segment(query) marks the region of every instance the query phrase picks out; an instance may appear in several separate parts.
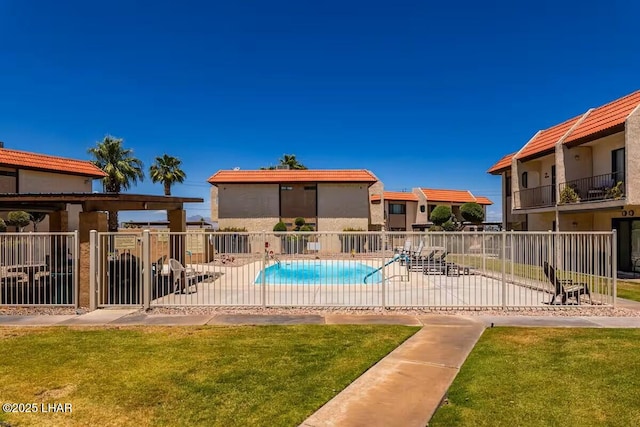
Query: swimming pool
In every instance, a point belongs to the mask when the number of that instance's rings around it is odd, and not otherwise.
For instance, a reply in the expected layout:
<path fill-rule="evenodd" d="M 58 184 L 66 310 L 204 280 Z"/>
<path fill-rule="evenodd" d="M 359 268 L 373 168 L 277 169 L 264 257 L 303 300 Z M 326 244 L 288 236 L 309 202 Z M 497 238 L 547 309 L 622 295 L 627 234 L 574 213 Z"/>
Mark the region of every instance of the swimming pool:
<path fill-rule="evenodd" d="M 265 269 L 265 283 L 269 285 L 330 285 L 363 284 L 364 277 L 378 269 L 367 265 L 351 261 L 343 261 L 337 260 L 331 261 L 309 260 L 298 260 L 296 261 L 282 261 L 278 264 L 271 265 Z M 372 284 L 381 282 L 381 273 L 378 271 L 367 278 L 367 283 Z M 262 271 L 257 277 L 254 283 L 258 285 L 262 283 Z"/>

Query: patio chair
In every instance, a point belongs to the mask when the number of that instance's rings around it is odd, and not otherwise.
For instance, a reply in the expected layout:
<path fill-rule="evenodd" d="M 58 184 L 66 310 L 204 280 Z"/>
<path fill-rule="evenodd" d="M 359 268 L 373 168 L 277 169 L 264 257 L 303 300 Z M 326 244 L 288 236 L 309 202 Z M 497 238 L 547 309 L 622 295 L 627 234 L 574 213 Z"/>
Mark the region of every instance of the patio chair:
<path fill-rule="evenodd" d="M 588 295 L 590 303 L 592 303 L 590 292 L 587 283 L 576 283 L 569 279 L 559 279 L 556 274 L 555 268 L 545 261 L 543 267 L 545 275 L 554 287 L 554 296 L 548 304 L 550 305 L 554 304 L 557 297 L 560 296 L 562 305 L 567 304 L 568 299 L 571 298 L 576 300 L 577 304 L 580 304 L 580 295 Z"/>
<path fill-rule="evenodd" d="M 198 277 L 195 271 L 191 268 L 186 268 L 177 260 L 173 258 L 169 258 L 169 267 L 174 290 L 174 293 L 183 293 L 181 292 L 189 293 L 188 291 L 191 285 L 195 285 L 195 290 L 197 293 L 197 287 Z"/>
<path fill-rule="evenodd" d="M 469 275 L 470 271 L 469 267 L 464 267 L 452 262 L 445 261 L 449 252 L 443 247 L 436 247 L 435 250 L 431 256 L 423 266 L 423 274 L 426 275 L 440 273 L 438 274 L 453 275 L 459 276 L 461 274 Z"/>

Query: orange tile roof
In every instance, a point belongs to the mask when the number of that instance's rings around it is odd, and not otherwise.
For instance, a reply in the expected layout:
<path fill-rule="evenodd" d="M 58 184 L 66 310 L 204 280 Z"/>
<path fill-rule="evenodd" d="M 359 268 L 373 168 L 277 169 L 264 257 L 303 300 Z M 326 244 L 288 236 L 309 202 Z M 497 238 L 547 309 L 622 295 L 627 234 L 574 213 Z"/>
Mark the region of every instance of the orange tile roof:
<path fill-rule="evenodd" d="M 454 190 L 421 188 L 421 190 L 429 202 L 443 202 L 460 203 L 475 202 L 482 205 L 490 205 L 494 203 L 491 200 L 485 197 L 475 197 L 469 190 Z"/>
<path fill-rule="evenodd" d="M 474 196 L 470 192 L 466 190 L 453 190 L 435 189 L 431 189 L 421 188 L 422 191 L 428 201 L 443 202 L 451 202 L 458 203 L 475 202 L 476 200 Z"/>
<path fill-rule="evenodd" d="M 482 196 L 478 196 L 477 198 L 476 196 L 476 202 L 481 205 L 491 205 L 494 203 L 489 199 L 487 198 Z"/>
<path fill-rule="evenodd" d="M 564 122 L 541 131 L 531 140 L 526 145 L 517 155 L 517 159 L 523 159 L 544 152 L 553 150 L 558 140 L 560 140 L 583 115 L 580 115 L 568 120 Z"/>
<path fill-rule="evenodd" d="M 208 182 L 212 184 L 233 183 L 279 183 L 302 182 L 358 182 L 373 183 L 378 180 L 372 173 L 366 170 L 236 170 L 220 170 L 209 178 Z"/>
<path fill-rule="evenodd" d="M 418 201 L 418 197 L 414 194 L 410 192 L 402 192 L 384 191 L 383 194 L 385 200 L 398 201 Z M 373 195 L 371 198 L 372 201 L 380 200 L 380 195 Z"/>
<path fill-rule="evenodd" d="M 512 154 L 508 154 L 503 157 L 488 170 L 487 173 L 494 174 L 500 173 L 504 170 L 506 169 L 510 169 L 511 165 L 511 163 L 513 156 L 517 153 L 510 153 Z"/>
<path fill-rule="evenodd" d="M 629 115 L 640 103 L 640 90 L 613 101 L 605 105 L 592 110 L 588 117 L 573 130 L 569 136 L 565 139 L 564 143 L 569 143 L 576 140 L 587 137 L 614 127 L 623 124 Z"/>
<path fill-rule="evenodd" d="M 72 159 L 42 154 L 21 151 L 12 149 L 0 148 L 0 165 L 3 166 L 56 172 L 99 178 L 106 176 L 104 172 L 92 163 L 88 161 Z"/>

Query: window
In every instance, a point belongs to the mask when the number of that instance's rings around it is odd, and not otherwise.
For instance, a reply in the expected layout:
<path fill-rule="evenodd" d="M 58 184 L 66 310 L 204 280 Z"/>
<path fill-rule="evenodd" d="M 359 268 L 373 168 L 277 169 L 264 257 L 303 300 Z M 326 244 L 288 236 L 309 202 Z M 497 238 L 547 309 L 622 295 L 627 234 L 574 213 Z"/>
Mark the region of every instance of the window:
<path fill-rule="evenodd" d="M 420 205 L 420 212 L 423 213 L 424 213 L 426 209 L 425 205 Z"/>
<path fill-rule="evenodd" d="M 520 186 L 523 188 L 528 188 L 528 172 L 523 172 L 521 176 L 521 181 Z"/>
<path fill-rule="evenodd" d="M 611 170 L 612 174 L 612 178 L 614 181 L 614 185 L 620 181 L 624 181 L 625 173 L 625 155 L 624 148 L 620 148 L 612 151 L 612 164 L 611 162 L 612 168 Z"/>
<path fill-rule="evenodd" d="M 390 203 L 389 206 L 389 210 L 390 214 L 405 214 L 406 212 L 406 208 L 405 204 L 400 204 Z"/>
<path fill-rule="evenodd" d="M 291 191 L 293 190 L 292 186 L 281 186 L 281 191 Z"/>

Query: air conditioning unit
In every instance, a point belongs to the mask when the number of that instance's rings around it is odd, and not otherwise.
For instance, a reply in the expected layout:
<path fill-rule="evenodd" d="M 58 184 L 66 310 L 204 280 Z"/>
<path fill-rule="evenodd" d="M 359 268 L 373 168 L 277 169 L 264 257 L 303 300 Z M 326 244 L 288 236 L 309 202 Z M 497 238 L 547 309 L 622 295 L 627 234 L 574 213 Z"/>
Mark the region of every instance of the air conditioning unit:
<path fill-rule="evenodd" d="M 288 170 L 290 169 L 289 165 L 278 165 L 274 168 L 277 170 Z"/>

